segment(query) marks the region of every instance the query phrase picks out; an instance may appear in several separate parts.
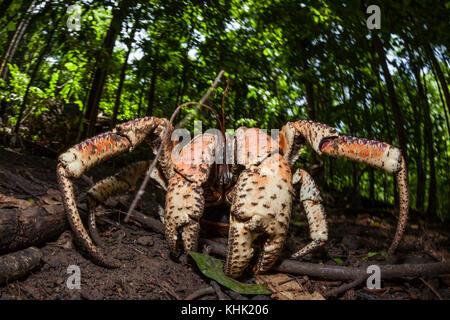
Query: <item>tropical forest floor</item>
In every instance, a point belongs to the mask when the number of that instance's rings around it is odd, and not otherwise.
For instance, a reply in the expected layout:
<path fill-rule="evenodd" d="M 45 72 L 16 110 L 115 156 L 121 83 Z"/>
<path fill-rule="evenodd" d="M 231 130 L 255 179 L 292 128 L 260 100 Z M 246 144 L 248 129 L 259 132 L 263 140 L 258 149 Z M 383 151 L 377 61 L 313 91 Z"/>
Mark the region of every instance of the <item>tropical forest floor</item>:
<path fill-rule="evenodd" d="M 83 256 L 72 242 L 71 231 L 66 231 L 58 238 L 39 247 L 43 255 L 41 265 L 24 278 L 0 285 L 0 299 L 153 299 L 157 300 L 182 299 L 199 290 L 210 286 L 211 280 L 203 276 L 193 263 L 177 261 L 171 258 L 164 236 L 145 229 L 137 223 L 127 223 L 120 222 L 129 199 L 122 197 L 105 209 L 105 214 L 98 223 L 106 254 L 120 262 L 123 267 L 116 269 L 107 269 L 97 266 Z M 335 265 L 356 266 L 367 264 L 388 264 L 381 252 L 391 243 L 396 223 L 395 217 L 389 211 L 372 209 L 350 214 L 341 208 L 328 208 L 329 240 L 324 249 L 305 257 L 302 261 Z M 34 150 L 0 146 L 0 194 L 28 201 L 33 206 L 44 206 L 61 205 L 55 175 L 56 157 Z M 396 254 L 388 263 L 427 263 L 449 258 L 450 236 L 449 226 L 438 222 L 426 222 L 412 215 L 406 233 Z M 432 278 L 411 278 L 396 280 L 382 281 L 380 289 L 372 289 L 362 286 L 347 291 L 332 299 L 358 300 L 389 299 L 450 299 L 450 275 L 442 275 Z M 263 277 L 273 290 L 272 299 L 306 299 L 321 298 L 324 292 L 342 285 L 343 281 L 327 281 L 308 277 L 271 273 Z M 309 242 L 308 228 L 304 214 L 296 214 L 291 224 L 284 256 Z M 88 172 L 88 176 L 94 181 L 113 173 L 131 160 L 132 155 L 126 155 L 117 160 L 110 161 Z M 69 289 L 66 284 L 69 275 L 67 269 L 71 265 L 78 265 L 81 271 L 81 289 Z M 222 288 L 222 293 L 231 299 L 270 299 L 269 296 L 243 296 Z M 151 197 L 144 198 L 139 208 L 140 212 L 153 213 L 156 206 Z M 81 200 L 88 187 L 88 183 L 80 179 L 76 184 L 76 193 Z M 197 298 L 209 300 L 217 299 L 215 291 Z M 248 275 L 240 281 L 251 283 L 261 279 Z M 14 177 L 19 180 L 14 184 Z"/>

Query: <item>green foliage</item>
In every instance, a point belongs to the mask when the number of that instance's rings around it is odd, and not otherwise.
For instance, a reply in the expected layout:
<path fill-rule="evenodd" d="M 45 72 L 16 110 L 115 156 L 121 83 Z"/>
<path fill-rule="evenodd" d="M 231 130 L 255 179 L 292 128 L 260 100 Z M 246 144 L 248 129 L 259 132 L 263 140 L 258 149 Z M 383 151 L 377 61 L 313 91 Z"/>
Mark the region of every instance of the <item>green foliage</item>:
<path fill-rule="evenodd" d="M 255 295 L 262 294 L 272 294 L 265 286 L 256 284 L 247 284 L 239 282 L 225 275 L 223 271 L 223 265 L 221 261 L 210 256 L 191 251 L 189 253 L 196 263 L 201 272 L 206 276 L 216 281 L 226 287 L 232 290 L 241 294 Z"/>

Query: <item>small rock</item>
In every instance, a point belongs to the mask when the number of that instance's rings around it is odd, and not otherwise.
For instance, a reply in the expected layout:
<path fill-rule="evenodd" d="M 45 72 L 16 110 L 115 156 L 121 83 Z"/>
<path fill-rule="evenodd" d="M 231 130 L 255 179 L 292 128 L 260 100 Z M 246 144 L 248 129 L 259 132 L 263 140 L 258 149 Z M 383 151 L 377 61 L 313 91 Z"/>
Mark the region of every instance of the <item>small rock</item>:
<path fill-rule="evenodd" d="M 154 242 L 151 236 L 142 236 L 137 239 L 137 243 L 140 245 L 145 246 L 153 246 L 154 244 Z"/>

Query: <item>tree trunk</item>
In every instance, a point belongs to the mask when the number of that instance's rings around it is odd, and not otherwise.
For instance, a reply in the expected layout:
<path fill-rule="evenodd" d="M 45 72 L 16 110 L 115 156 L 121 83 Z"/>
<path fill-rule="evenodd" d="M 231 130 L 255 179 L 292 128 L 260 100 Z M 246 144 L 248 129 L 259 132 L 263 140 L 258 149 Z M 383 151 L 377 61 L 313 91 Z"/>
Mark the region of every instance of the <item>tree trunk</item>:
<path fill-rule="evenodd" d="M 429 43 L 425 44 L 425 50 L 429 58 L 432 62 L 433 67 L 436 73 L 444 93 L 445 101 L 446 99 L 447 109 L 450 114 L 450 94 L 444 75 L 440 66 L 436 58 L 432 49 L 429 45 Z"/>
<path fill-rule="evenodd" d="M 128 44 L 128 49 L 125 56 L 124 62 L 121 69 L 119 84 L 116 95 L 115 102 L 113 110 L 112 122 L 112 126 L 113 128 L 117 121 L 117 115 L 118 115 L 121 98 L 125 76 L 128 65 L 128 60 L 132 49 L 132 45 L 134 38 L 134 36 L 138 26 L 138 21 L 136 21 L 131 32 Z"/>
<path fill-rule="evenodd" d="M 388 114 L 386 109 L 387 105 L 382 87 L 378 65 L 375 61 L 375 57 L 371 54 L 372 62 L 372 69 L 375 74 L 377 81 L 377 87 L 379 94 L 380 100 L 382 107 L 385 122 L 386 126 L 385 127 L 387 132 L 388 140 L 393 145 L 394 138 L 394 134 L 392 133 Z M 388 198 L 387 187 L 388 189 L 386 174 L 383 183 L 383 188 L 384 194 L 383 198 L 386 202 Z M 392 181 L 395 202 L 399 201 L 398 200 L 398 195 L 395 180 Z"/>
<path fill-rule="evenodd" d="M 430 170 L 429 172 L 430 178 L 428 192 L 428 202 L 427 215 L 434 215 L 436 212 L 437 199 L 436 198 L 436 185 L 435 162 L 434 158 L 435 156 L 435 152 L 433 146 L 433 137 L 432 122 L 430 114 L 430 108 L 425 92 L 422 82 L 420 74 L 420 70 L 414 61 L 410 60 L 410 64 L 417 84 L 419 96 L 422 102 L 422 105 L 424 109 L 424 139 L 428 153 L 428 158 L 430 166 Z"/>
<path fill-rule="evenodd" d="M 116 39 L 122 27 L 122 23 L 128 12 L 129 5 L 126 1 L 122 1 L 117 9 L 114 10 L 112 19 L 101 49 L 97 57 L 96 65 L 96 69 L 89 94 L 89 96 L 86 109 L 85 118 L 88 122 L 88 126 L 83 131 L 83 139 L 93 135 L 97 118 L 99 104 L 108 70 L 108 66 L 110 62 Z"/>
<path fill-rule="evenodd" d="M 149 93 L 148 96 L 148 102 L 146 114 L 147 116 L 151 116 L 153 113 L 154 106 L 155 90 L 157 78 L 157 76 L 154 71 L 151 77 Z"/>
<path fill-rule="evenodd" d="M 426 178 L 424 173 L 423 162 L 423 154 L 422 150 L 423 142 L 423 136 L 421 127 L 423 122 L 422 109 L 417 107 L 417 100 L 413 96 L 409 87 L 409 83 L 405 74 L 404 68 L 399 66 L 395 63 L 394 64 L 401 78 L 410 103 L 412 107 L 412 109 L 414 116 L 414 143 L 416 154 L 415 160 L 416 162 L 417 179 L 416 202 L 416 210 L 424 213 L 425 186 L 426 182 Z"/>
<path fill-rule="evenodd" d="M 433 67 L 432 69 L 434 77 L 436 80 L 436 82 L 440 99 L 443 107 L 448 133 L 450 136 L 450 126 L 449 113 L 450 107 L 448 107 L 448 102 L 447 105 L 447 109 L 446 106 L 446 101 L 445 101 L 442 93 L 443 89 L 441 90 L 442 81 L 440 84 L 439 78 L 437 74 L 436 68 Z M 444 82 L 445 84 L 445 80 L 444 78 Z"/>
<path fill-rule="evenodd" d="M 49 33 L 46 41 L 46 45 L 39 55 L 36 62 L 31 75 L 30 80 L 27 86 L 19 111 L 15 128 L 15 133 L 19 133 L 20 124 L 22 120 L 23 113 L 25 109 L 26 105 L 28 99 L 29 91 L 35 79 L 40 66 L 51 47 L 52 43 L 52 39 L 61 19 L 62 18 L 58 18 L 54 26 Z"/>
<path fill-rule="evenodd" d="M 140 118 L 142 104 L 144 92 L 143 87 L 140 92 L 139 99 L 138 109 L 137 112 L 137 118 Z"/>
<path fill-rule="evenodd" d="M 23 37 L 25 31 L 31 19 L 30 15 L 35 1 L 31 1 L 25 13 L 23 18 L 16 29 L 0 64 L 0 79 L 6 80 L 8 72 L 8 66 L 7 64 L 11 62 L 15 54 L 18 45 Z"/>
<path fill-rule="evenodd" d="M 387 65 L 386 58 L 382 43 L 376 34 L 372 32 L 373 36 L 372 38 L 377 54 L 378 52 L 379 62 L 383 71 L 383 74 L 386 81 L 386 85 L 388 92 L 392 113 L 394 117 L 396 132 L 400 147 L 402 151 L 403 156 L 407 163 L 407 140 L 405 131 L 404 126 L 404 122 L 401 109 L 397 99 L 397 97 L 392 79 Z"/>
<path fill-rule="evenodd" d="M 316 120 L 315 107 L 313 82 L 305 76 L 304 81 L 306 90 L 307 110 L 307 115 L 310 120 Z M 308 73 L 311 69 L 307 59 L 306 46 L 306 40 L 300 39 L 298 42 L 299 49 L 301 56 L 300 62 L 304 73 Z"/>

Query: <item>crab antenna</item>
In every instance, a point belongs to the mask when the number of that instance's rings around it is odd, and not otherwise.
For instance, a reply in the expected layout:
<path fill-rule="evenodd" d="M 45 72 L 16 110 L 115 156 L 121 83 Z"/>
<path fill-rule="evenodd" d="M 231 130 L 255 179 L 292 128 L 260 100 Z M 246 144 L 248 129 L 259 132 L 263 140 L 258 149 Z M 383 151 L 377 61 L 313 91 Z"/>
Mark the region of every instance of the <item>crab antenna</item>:
<path fill-rule="evenodd" d="M 169 125 L 166 129 L 165 133 L 156 154 L 154 159 L 146 172 L 145 177 L 130 207 L 124 220 L 127 223 L 132 213 L 136 207 L 138 202 L 143 194 L 150 177 L 151 172 L 155 167 L 158 159 L 162 151 L 164 145 L 168 139 L 169 135 L 170 128 L 176 116 L 182 108 L 186 106 L 195 104 L 197 106 L 196 111 L 200 106 L 206 108 L 212 112 L 215 116 L 222 130 L 223 135 L 223 125 L 220 119 L 215 111 L 210 107 L 202 103 L 207 100 L 214 90 L 221 78 L 224 73 L 224 70 L 221 70 L 215 80 L 213 84 L 208 91 L 202 98 L 200 102 L 188 102 L 178 106 L 173 113 L 169 121 Z M 188 116 L 182 122 L 183 125 L 188 119 Z"/>

